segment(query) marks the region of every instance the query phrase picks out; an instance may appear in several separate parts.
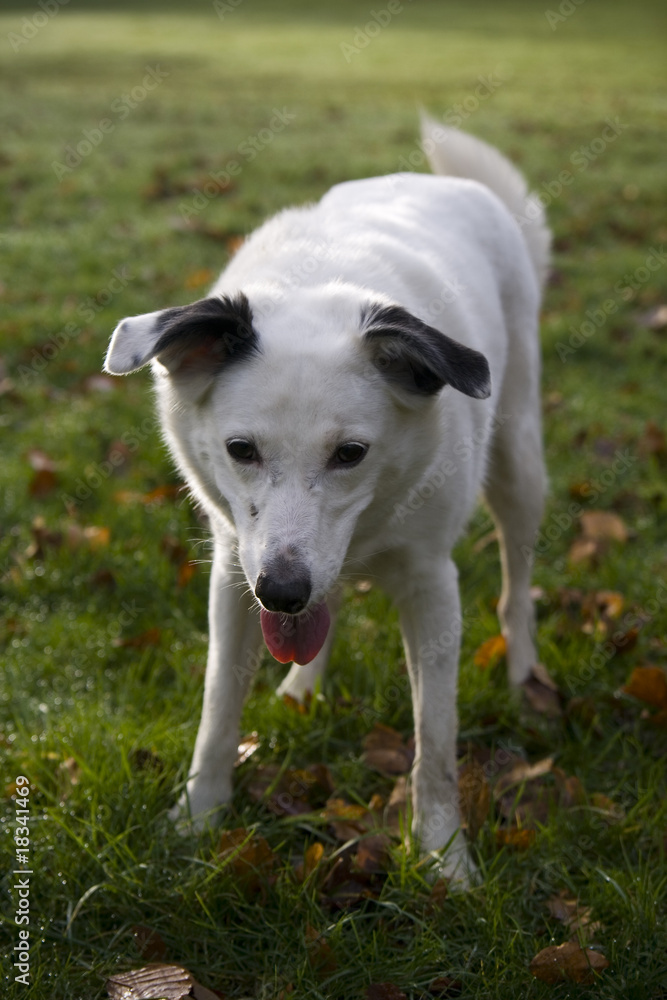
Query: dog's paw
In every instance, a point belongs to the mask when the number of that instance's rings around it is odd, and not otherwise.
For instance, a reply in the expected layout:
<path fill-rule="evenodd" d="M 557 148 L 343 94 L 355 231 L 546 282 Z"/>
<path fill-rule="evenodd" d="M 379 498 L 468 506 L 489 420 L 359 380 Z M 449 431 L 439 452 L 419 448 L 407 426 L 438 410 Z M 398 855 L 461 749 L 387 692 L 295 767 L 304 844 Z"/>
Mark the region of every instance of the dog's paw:
<path fill-rule="evenodd" d="M 453 893 L 468 891 L 480 883 L 481 879 L 479 870 L 464 846 L 462 852 L 433 852 L 433 864 L 429 871 L 429 881 L 436 881 L 443 878 L 448 884 L 449 891 Z"/>

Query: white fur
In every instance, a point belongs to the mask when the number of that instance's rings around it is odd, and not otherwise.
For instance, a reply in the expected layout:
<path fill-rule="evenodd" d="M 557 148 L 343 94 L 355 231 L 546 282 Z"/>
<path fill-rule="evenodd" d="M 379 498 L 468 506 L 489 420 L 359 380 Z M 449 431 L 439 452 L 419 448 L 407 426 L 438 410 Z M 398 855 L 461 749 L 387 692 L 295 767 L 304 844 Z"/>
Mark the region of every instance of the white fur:
<path fill-rule="evenodd" d="M 186 793 L 177 809 L 198 818 L 229 800 L 242 703 L 262 645 L 255 585 L 263 566 L 286 551 L 296 552 L 312 578 L 311 606 L 328 598 L 333 613 L 340 580 L 362 573 L 386 589 L 399 609 L 413 697 L 416 743 L 412 788 L 415 832 L 425 853 L 449 847 L 442 870 L 462 877 L 468 863 L 458 815 L 456 769 L 456 695 L 460 629 L 457 571 L 450 555 L 481 490 L 485 494 L 499 530 L 503 578 L 498 614 L 507 643 L 510 681 L 525 681 L 535 660 L 532 605 L 529 591 L 532 545 L 542 511 L 543 473 L 540 426 L 538 316 L 540 289 L 548 264 L 548 233 L 541 213 L 531 209 L 528 226 L 512 218 L 531 204 L 523 178 L 496 150 L 426 119 L 424 137 L 436 135 L 433 167 L 475 179 L 408 174 L 348 182 L 335 187 L 315 205 L 283 211 L 249 237 L 211 291 L 211 297 L 246 293 L 263 352 L 220 372 L 179 379 L 156 359 L 152 361 L 165 433 L 178 465 L 210 519 L 214 545 L 210 598 L 210 641 L 203 710 Z M 387 383 L 372 362 L 360 331 L 360 313 L 367 302 L 398 304 L 419 319 L 487 357 L 493 391 L 488 399 L 472 398 L 447 386 L 432 398 L 412 395 Z M 121 322 L 110 345 L 106 369 L 119 374 L 140 366 L 151 353 L 151 329 L 156 313 Z M 324 647 L 311 664 L 292 667 L 279 690 L 299 698 L 315 686 L 326 664 L 333 628 Z M 367 456 L 354 468 L 329 468 L 331 450 L 350 440 L 369 444 Z M 238 466 L 227 453 L 225 441 L 251 438 L 263 456 L 260 465 Z M 251 591 L 239 585 L 238 561 Z"/>

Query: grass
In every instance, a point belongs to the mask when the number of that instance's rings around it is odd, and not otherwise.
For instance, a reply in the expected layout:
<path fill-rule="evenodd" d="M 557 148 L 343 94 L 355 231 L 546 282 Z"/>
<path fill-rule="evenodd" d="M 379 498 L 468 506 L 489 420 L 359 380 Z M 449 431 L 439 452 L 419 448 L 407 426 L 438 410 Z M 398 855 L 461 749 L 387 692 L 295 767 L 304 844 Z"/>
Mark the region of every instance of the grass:
<path fill-rule="evenodd" d="M 642 703 L 616 693 L 636 666 L 667 663 L 664 407 L 665 337 L 642 318 L 666 296 L 663 144 L 661 4 L 584 3 L 552 28 L 540 3 L 410 3 L 362 48 L 369 9 L 359 4 L 244 3 L 219 18 L 210 5 L 108 11 L 95 4 L 66 6 L 24 42 L 26 8 L 1 16 L 4 136 L 2 204 L 3 438 L 0 551 L 2 672 L 0 745 L 6 794 L 2 805 L 4 997 L 101 998 L 109 974 L 144 964 L 131 928 L 149 925 L 165 940 L 165 954 L 229 997 L 361 997 L 370 983 L 393 982 L 410 998 L 424 997 L 437 975 L 459 979 L 465 998 L 664 997 L 667 981 L 664 729 L 648 720 Z M 536 571 L 541 656 L 565 697 L 585 699 L 554 720 L 535 712 L 507 690 L 501 666 L 481 674 L 473 653 L 497 628 L 494 611 L 500 578 L 494 546 L 477 547 L 492 525 L 480 509 L 458 551 L 466 629 L 460 680 L 461 743 L 496 753 L 508 744 L 533 761 L 548 755 L 586 791 L 578 807 L 550 809 L 526 852 L 496 847 L 497 812 L 490 815 L 473 848 L 485 875 L 482 886 L 434 905 L 421 867 L 399 847 L 374 896 L 346 909 L 331 908 L 317 876 L 299 884 L 291 868 L 313 841 L 338 849 L 324 820 L 275 816 L 251 795 L 252 782 L 266 765 L 329 764 L 339 795 L 362 804 L 393 785 L 363 765 L 360 742 L 376 720 L 410 735 L 412 722 L 396 618 L 381 593 L 350 592 L 323 693 L 302 714 L 274 697 L 281 669 L 267 658 L 244 713 L 243 728 L 261 733 L 261 747 L 238 771 L 229 827 L 246 827 L 265 837 L 276 856 L 273 877 L 250 887 L 215 853 L 216 837 L 182 841 L 165 818 L 191 753 L 199 712 L 206 643 L 207 535 L 184 499 L 135 500 L 176 480 L 153 420 L 148 377 L 95 383 L 109 334 L 119 317 L 196 299 L 226 260 L 236 238 L 285 205 L 315 199 L 336 181 L 400 170 L 411 154 L 419 168 L 415 108 L 419 102 L 439 115 L 458 114 L 464 126 L 510 153 L 545 197 L 555 237 L 554 277 L 547 293 L 543 320 L 545 432 L 551 489 Z M 570 936 L 544 905 L 560 889 L 579 899 L 601 925 L 592 938 L 611 963 L 597 984 L 549 986 L 531 977 L 527 964 L 540 949 Z M 8 955 L 18 939 L 11 842 L 14 826 L 13 779 L 21 773 L 31 782 L 31 985 L 16 984 Z M 627 543 L 611 542 L 593 563 L 568 560 L 582 512 L 601 509 L 619 513 L 631 532 Z M 611 629 L 637 629 L 635 645 L 609 656 L 604 619 L 586 612 L 586 597 L 606 590 L 623 593 L 624 607 Z M 227 193 L 215 195 L 183 226 L 197 193 L 233 159 L 242 167 Z M 318 967 L 306 935 L 308 926 L 325 935 L 334 960 Z M 102 138 L 79 163 L 63 171 L 66 154 L 98 129 Z M 179 587 L 180 546 L 201 565 Z M 28 455 L 41 448 L 54 465 L 37 479 Z M 294 116 L 281 131 L 265 132 L 277 108 Z M 594 805 L 595 792 L 614 801 L 616 820 Z M 493 81 L 476 99 L 480 76 Z M 113 644 L 144 635 L 145 645 Z"/>

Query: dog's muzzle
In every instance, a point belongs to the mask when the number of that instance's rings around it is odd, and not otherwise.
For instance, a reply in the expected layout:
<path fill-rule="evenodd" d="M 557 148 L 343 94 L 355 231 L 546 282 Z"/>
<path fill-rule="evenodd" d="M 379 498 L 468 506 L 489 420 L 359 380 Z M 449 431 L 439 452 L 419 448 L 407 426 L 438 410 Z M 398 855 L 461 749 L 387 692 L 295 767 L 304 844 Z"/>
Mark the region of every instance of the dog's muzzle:
<path fill-rule="evenodd" d="M 306 609 L 311 593 L 311 582 L 308 574 L 293 576 L 287 578 L 261 571 L 256 581 L 255 594 L 267 611 L 295 615 Z"/>

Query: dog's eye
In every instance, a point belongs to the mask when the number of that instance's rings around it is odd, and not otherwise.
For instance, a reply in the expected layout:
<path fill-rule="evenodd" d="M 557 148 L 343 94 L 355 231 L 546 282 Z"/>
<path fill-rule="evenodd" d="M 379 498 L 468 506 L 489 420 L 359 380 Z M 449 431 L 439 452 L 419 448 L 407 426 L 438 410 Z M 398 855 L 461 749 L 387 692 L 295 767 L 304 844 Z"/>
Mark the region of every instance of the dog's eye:
<path fill-rule="evenodd" d="M 258 454 L 256 449 L 252 442 L 244 439 L 232 439 L 226 443 L 227 450 L 231 457 L 240 462 L 252 462 L 258 460 Z"/>
<path fill-rule="evenodd" d="M 336 451 L 333 457 L 333 464 L 339 466 L 350 466 L 358 463 L 365 455 L 367 451 L 367 446 L 357 442 L 347 442 L 339 447 Z"/>

